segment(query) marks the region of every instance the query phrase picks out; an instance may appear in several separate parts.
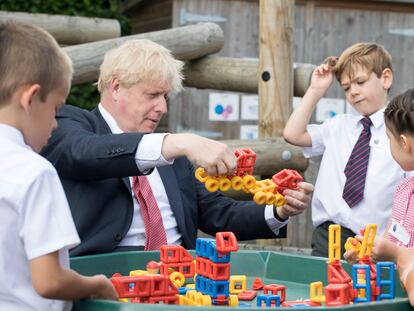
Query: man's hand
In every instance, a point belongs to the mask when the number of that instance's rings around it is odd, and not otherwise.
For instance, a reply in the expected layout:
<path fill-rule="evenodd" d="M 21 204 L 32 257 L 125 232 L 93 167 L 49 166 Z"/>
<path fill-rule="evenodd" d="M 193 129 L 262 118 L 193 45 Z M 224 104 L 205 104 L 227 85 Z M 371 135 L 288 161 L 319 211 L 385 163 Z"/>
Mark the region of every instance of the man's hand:
<path fill-rule="evenodd" d="M 277 215 L 282 219 L 286 219 L 290 216 L 294 216 L 299 214 L 303 212 L 309 205 L 314 188 L 312 184 L 306 182 L 302 182 L 298 184 L 298 189 L 293 190 L 291 189 L 286 189 L 283 194 L 287 203 L 282 206 L 276 208 Z"/>
<path fill-rule="evenodd" d="M 210 176 L 225 175 L 231 175 L 235 171 L 237 164 L 236 158 L 232 150 L 223 143 L 192 134 L 170 134 L 165 136 L 162 148 L 162 154 L 166 160 L 171 160 L 183 156 L 187 157 L 196 167 L 202 167 Z"/>

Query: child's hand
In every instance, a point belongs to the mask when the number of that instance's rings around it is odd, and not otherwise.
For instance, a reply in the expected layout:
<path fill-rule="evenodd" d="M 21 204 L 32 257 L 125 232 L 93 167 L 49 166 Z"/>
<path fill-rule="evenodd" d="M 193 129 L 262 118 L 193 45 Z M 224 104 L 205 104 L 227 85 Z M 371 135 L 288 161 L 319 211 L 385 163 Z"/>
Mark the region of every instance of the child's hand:
<path fill-rule="evenodd" d="M 344 258 L 347 262 L 348 264 L 352 265 L 357 263 L 359 258 L 358 259 L 359 252 L 353 249 L 350 249 L 345 252 L 343 256 L 344 256 Z"/>
<path fill-rule="evenodd" d="M 326 92 L 331 85 L 333 81 L 333 75 L 334 61 L 337 59 L 334 57 L 329 57 L 326 62 L 325 62 L 317 67 L 315 69 L 312 74 L 310 88 L 311 89 L 319 93 L 320 96 L 322 97 Z"/>
<path fill-rule="evenodd" d="M 372 248 L 371 254 L 371 258 L 374 262 L 383 261 L 395 261 L 397 252 L 398 246 L 383 237 L 376 236 L 375 239 L 374 244 Z"/>
<path fill-rule="evenodd" d="M 118 294 L 113 286 L 111 282 L 106 276 L 102 275 L 96 275 L 92 277 L 97 280 L 95 281 L 100 284 L 99 285 L 99 291 L 92 297 L 90 298 L 99 299 L 116 300 L 119 298 Z"/>
<path fill-rule="evenodd" d="M 400 279 L 402 286 L 406 290 L 411 306 L 414 306 L 414 249 L 406 248 L 397 246 L 397 250 L 396 254 L 397 262 L 396 260 L 397 266 L 399 271 Z"/>

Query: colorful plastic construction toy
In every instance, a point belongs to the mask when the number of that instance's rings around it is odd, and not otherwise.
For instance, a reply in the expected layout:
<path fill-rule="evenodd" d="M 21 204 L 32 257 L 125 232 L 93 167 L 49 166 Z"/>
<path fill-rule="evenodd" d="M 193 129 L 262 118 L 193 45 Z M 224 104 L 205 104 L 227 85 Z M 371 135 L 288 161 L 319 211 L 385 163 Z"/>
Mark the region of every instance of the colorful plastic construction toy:
<path fill-rule="evenodd" d="M 267 179 L 258 181 L 251 175 L 253 171 L 256 155 L 251 149 L 238 149 L 234 151 L 237 158 L 237 169 L 235 174 L 230 176 L 209 176 L 203 168 L 198 168 L 195 173 L 195 177 L 201 182 L 205 184 L 206 189 L 211 192 L 220 191 L 227 191 L 231 188 L 237 191 L 242 190 L 253 195 L 253 200 L 258 204 L 273 204 L 279 207 L 285 203 L 283 192 L 286 189 L 297 189 L 298 183 L 302 181 L 301 175 L 294 170 L 285 169 L 273 175 L 271 179 Z"/>
<path fill-rule="evenodd" d="M 234 295 L 230 295 L 229 289 L 230 287 L 229 281 L 230 277 L 230 253 L 238 250 L 238 245 L 237 240 L 233 233 L 229 232 L 221 232 L 216 234 L 216 239 L 198 238 L 196 242 L 196 274 L 196 291 L 210 296 L 214 305 L 221 305 L 238 306 L 238 298 Z"/>
<path fill-rule="evenodd" d="M 311 283 L 310 290 L 311 301 L 317 303 L 324 303 L 328 306 L 338 306 L 351 303 L 366 302 L 383 299 L 392 299 L 394 296 L 394 264 L 386 262 L 379 262 L 376 267 L 370 260 L 370 255 L 374 242 L 377 225 L 372 224 L 368 224 L 362 232 L 363 236 L 362 243 L 354 239 L 348 239 L 346 243 L 346 247 L 358 251 L 359 264 L 352 266 L 352 280 L 342 267 L 340 261 L 341 248 L 340 241 L 340 225 L 329 225 L 329 232 L 328 284 L 325 288 L 325 296 L 323 293 L 322 282 L 315 282 Z"/>

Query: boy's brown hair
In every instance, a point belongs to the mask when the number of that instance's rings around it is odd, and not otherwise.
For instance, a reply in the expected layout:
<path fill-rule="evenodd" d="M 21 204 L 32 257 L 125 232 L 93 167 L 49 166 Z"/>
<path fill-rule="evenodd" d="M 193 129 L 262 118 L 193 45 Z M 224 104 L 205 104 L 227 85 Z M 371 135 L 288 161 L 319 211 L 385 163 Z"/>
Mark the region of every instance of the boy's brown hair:
<path fill-rule="evenodd" d="M 403 134 L 409 134 L 414 135 L 414 88 L 411 88 L 399 94 L 392 98 L 390 102 L 384 112 L 384 117 L 385 123 L 388 129 L 396 136 Z"/>
<path fill-rule="evenodd" d="M 384 69 L 389 68 L 392 72 L 392 58 L 389 52 L 381 45 L 374 43 L 358 43 L 351 46 L 344 51 L 336 62 L 334 70 L 337 79 L 340 83 L 341 76 L 345 73 L 351 80 L 355 74 L 355 70 L 360 66 L 368 71 L 370 75 L 373 71 L 379 79 L 381 77 Z"/>
<path fill-rule="evenodd" d="M 58 45 L 53 37 L 44 30 L 32 25 L 16 22 L 0 22 L 0 71 L 1 75 L 0 84 L 0 107 L 4 105 L 10 100 L 12 96 L 21 86 L 26 85 L 39 84 L 41 87 L 39 92 L 39 96 L 42 101 L 45 101 L 48 94 L 53 90 L 62 86 L 66 83 L 70 82 L 72 75 L 72 64 L 70 59 L 67 55 Z"/>

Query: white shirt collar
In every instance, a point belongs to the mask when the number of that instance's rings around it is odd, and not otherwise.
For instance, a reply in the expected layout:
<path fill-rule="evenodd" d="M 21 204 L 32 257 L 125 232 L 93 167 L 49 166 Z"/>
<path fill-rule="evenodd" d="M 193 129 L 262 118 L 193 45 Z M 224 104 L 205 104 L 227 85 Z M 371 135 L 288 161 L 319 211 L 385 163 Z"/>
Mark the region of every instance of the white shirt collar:
<path fill-rule="evenodd" d="M 372 125 L 374 128 L 378 128 L 382 125 L 384 124 L 384 112 L 386 108 L 385 106 L 373 114 L 368 117 L 371 119 Z M 354 127 L 357 128 L 360 126 L 362 126 L 360 122 L 360 121 L 363 117 L 363 116 L 358 114 L 353 116 Z"/>
<path fill-rule="evenodd" d="M 29 146 L 25 143 L 23 135 L 17 128 L 1 123 L 0 124 L 0 137 L 3 138 L 7 139 L 16 143 L 24 147 L 31 149 L 30 146 Z"/>
<path fill-rule="evenodd" d="M 119 127 L 116 121 L 109 112 L 105 109 L 101 103 L 99 103 L 98 108 L 103 118 L 111 130 L 112 133 L 115 134 L 120 134 L 125 132 Z"/>

